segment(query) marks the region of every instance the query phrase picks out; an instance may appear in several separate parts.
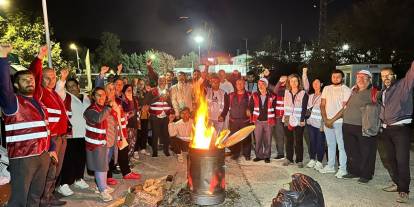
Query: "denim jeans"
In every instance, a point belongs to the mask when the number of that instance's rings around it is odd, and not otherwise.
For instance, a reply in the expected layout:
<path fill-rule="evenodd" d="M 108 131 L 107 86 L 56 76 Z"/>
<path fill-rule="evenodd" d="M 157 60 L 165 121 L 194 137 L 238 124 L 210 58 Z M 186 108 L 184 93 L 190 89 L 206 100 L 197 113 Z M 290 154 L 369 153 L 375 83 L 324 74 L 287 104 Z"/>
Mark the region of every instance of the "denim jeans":
<path fill-rule="evenodd" d="M 332 168 L 336 167 L 335 166 L 336 158 L 336 147 L 338 144 L 339 156 L 339 169 L 345 171 L 346 173 L 347 165 L 347 156 L 345 151 L 343 138 L 342 127 L 342 123 L 334 123 L 332 129 L 324 126 L 324 130 L 326 138 L 328 149 L 328 166 Z"/>

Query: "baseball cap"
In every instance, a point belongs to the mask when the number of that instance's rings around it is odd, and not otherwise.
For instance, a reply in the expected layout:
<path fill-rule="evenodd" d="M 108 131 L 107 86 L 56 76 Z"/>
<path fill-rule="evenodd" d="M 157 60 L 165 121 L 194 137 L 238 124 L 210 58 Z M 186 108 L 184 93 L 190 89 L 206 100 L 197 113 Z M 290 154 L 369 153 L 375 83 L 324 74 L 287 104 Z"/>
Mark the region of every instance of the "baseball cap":
<path fill-rule="evenodd" d="M 368 75 L 368 77 L 372 78 L 372 75 L 370 71 L 366 70 L 361 70 L 356 73 L 358 74 L 363 74 Z"/>

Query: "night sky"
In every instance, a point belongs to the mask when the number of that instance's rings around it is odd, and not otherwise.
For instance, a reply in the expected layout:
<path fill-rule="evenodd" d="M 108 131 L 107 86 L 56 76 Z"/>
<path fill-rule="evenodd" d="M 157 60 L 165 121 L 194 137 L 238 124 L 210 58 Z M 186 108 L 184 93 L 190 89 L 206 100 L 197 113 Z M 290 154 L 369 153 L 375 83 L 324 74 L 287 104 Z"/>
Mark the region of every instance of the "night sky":
<path fill-rule="evenodd" d="M 48 0 L 49 21 L 54 30 L 54 38 L 64 43 L 77 42 L 93 49 L 97 45 L 100 34 L 105 31 L 111 32 L 119 35 L 123 52 L 139 52 L 151 48 L 162 50 L 177 56 L 196 50 L 196 46 L 190 34 L 185 33 L 189 28 L 198 29 L 204 21 L 213 26 L 214 30 L 213 49 L 228 52 L 235 54 L 238 48 L 244 53 L 245 43 L 243 39 L 247 38 L 250 50 L 257 49 L 261 40 L 268 34 L 280 38 L 280 26 L 282 22 L 284 40 L 296 40 L 300 35 L 303 40 L 312 40 L 317 39 L 319 7 L 314 8 L 314 4 L 318 5 L 319 0 L 116 0 L 72 0 L 68 1 L 54 0 Z M 41 0 L 11 0 L 15 8 L 34 11 L 41 15 Z M 332 18 L 350 8 L 352 0 L 334 0 L 328 7 L 328 15 Z M 189 17 L 189 19 L 179 20 L 181 16 Z"/>

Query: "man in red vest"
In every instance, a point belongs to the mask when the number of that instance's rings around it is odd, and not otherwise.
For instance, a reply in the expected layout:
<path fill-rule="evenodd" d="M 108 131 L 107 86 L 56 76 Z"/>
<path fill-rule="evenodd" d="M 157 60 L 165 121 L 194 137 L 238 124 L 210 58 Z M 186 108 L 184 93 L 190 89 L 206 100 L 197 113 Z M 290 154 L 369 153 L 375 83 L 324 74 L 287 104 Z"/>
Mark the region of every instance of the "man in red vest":
<path fill-rule="evenodd" d="M 11 196 L 8 202 L 8 206 L 39 206 L 46 180 L 46 176 L 52 157 L 55 161 L 59 161 L 55 151 L 50 146 L 50 141 L 48 124 L 46 120 L 48 115 L 42 103 L 34 96 L 35 84 L 35 79 L 33 75 L 30 71 L 19 71 L 14 76 L 14 83 L 17 93 L 13 93 L 13 87 L 10 78 L 10 66 L 8 62 L 7 56 L 11 49 L 10 45 L 0 45 L 0 107 L 2 107 L 3 117 L 5 124 L 6 138 L 8 154 L 10 161 L 9 169 L 11 174 Z"/>
<path fill-rule="evenodd" d="M 52 140 L 56 146 L 56 150 L 59 162 L 55 165 L 50 165 L 46 181 L 46 183 L 43 195 L 41 199 L 41 206 L 47 206 L 51 205 L 56 206 L 65 205 L 66 201 L 60 201 L 52 195 L 55 188 L 55 184 L 61 170 L 64 158 L 66 147 L 66 136 L 68 125 L 68 118 L 66 114 L 66 110 L 63 102 L 59 95 L 56 93 L 55 88 L 57 80 L 55 70 L 51 68 L 42 69 L 42 60 L 47 54 L 47 47 L 43 46 L 40 50 L 39 54 L 31 64 L 29 69 L 33 74 L 35 78 L 35 86 L 34 97 L 40 100 L 44 104 L 49 115 L 48 119 L 50 131 L 50 135 Z"/>

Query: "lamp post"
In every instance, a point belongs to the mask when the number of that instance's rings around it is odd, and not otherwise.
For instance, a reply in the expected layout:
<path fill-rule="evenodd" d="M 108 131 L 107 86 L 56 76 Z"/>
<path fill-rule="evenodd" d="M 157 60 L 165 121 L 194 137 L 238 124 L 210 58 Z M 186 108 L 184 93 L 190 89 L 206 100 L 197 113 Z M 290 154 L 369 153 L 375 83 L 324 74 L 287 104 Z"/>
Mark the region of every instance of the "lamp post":
<path fill-rule="evenodd" d="M 198 35 L 198 37 L 197 35 L 194 39 L 195 41 L 198 45 L 198 49 L 199 61 L 199 65 L 201 62 L 201 44 L 204 40 L 204 39 L 203 37 Z"/>
<path fill-rule="evenodd" d="M 45 31 L 46 41 L 48 49 L 48 67 L 52 68 L 53 67 L 52 64 L 51 47 L 50 35 L 48 22 L 47 5 L 46 0 L 42 0 L 42 5 L 44 20 Z"/>
<path fill-rule="evenodd" d="M 73 43 L 71 44 L 70 45 L 70 49 L 75 50 L 76 52 L 77 63 L 78 69 L 81 73 L 82 72 L 80 68 L 80 60 L 78 52 L 78 50 L 77 46 Z"/>

